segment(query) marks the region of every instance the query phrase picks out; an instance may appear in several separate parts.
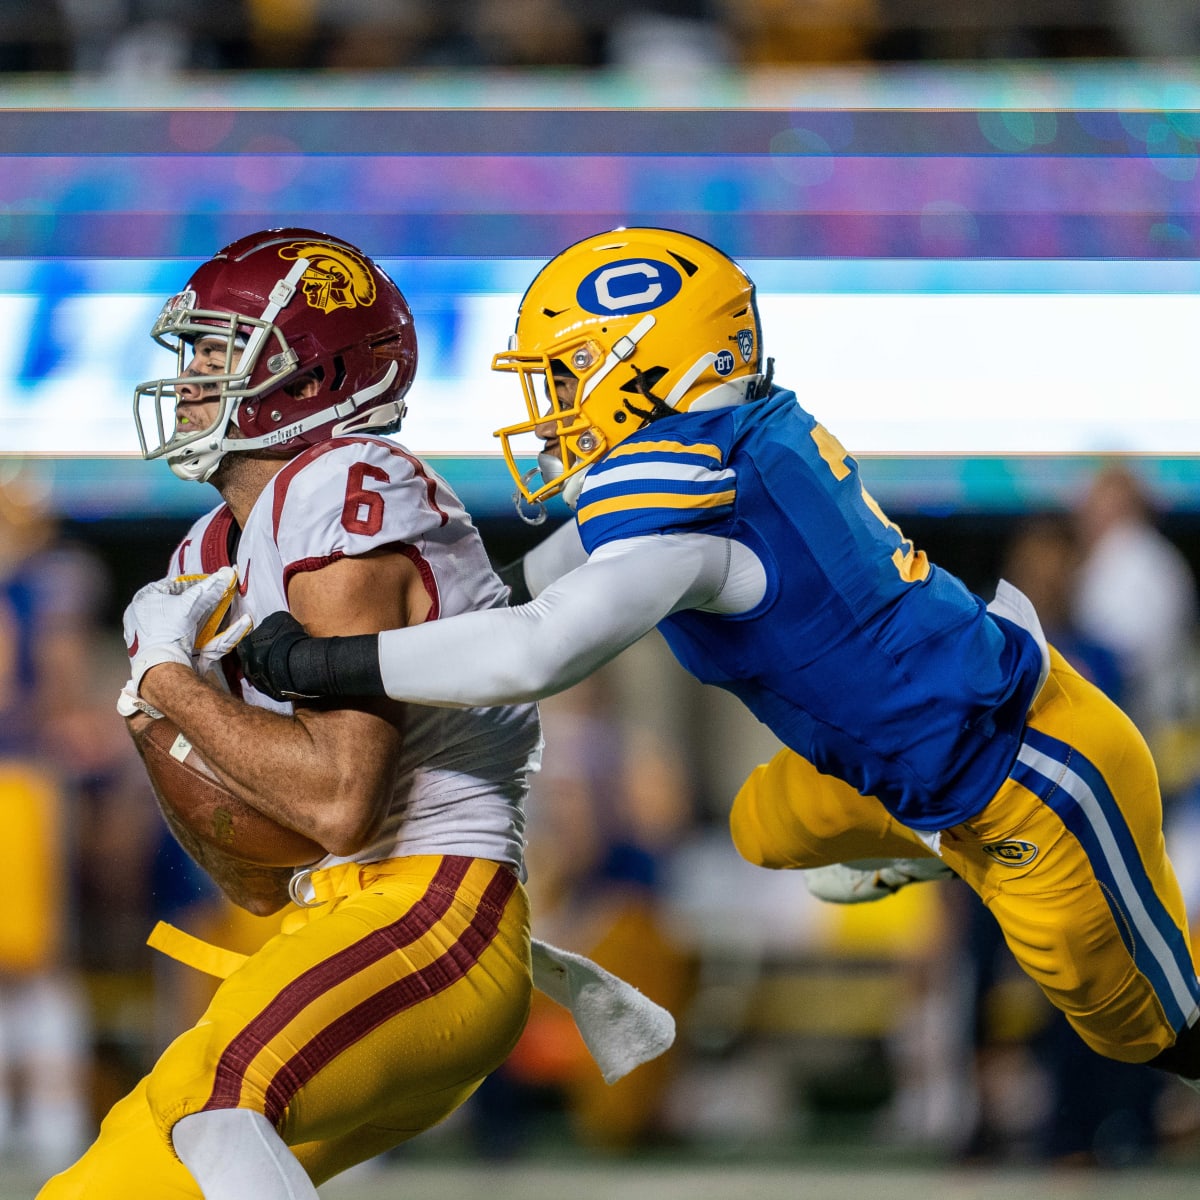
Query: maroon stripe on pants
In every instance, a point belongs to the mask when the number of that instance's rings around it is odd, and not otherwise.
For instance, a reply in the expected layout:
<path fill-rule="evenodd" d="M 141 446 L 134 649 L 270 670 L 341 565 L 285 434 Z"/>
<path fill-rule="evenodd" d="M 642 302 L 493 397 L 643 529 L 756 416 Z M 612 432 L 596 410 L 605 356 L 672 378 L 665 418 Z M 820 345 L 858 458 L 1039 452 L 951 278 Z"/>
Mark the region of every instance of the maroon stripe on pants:
<path fill-rule="evenodd" d="M 516 876 L 500 868 L 486 889 L 472 922 L 452 947 L 425 967 L 383 988 L 326 1026 L 278 1070 L 267 1092 L 265 1114 L 272 1124 L 279 1125 L 287 1105 L 298 1090 L 334 1059 L 387 1020 L 444 990 L 467 974 L 496 935 L 504 908 L 516 885 Z"/>
<path fill-rule="evenodd" d="M 287 985 L 229 1042 L 216 1067 L 213 1090 L 203 1109 L 237 1107 L 245 1072 L 268 1042 L 314 1000 L 391 953 L 419 940 L 444 917 L 473 860 L 463 856 L 447 856 L 439 866 L 425 893 L 400 919 L 371 933 L 302 973 Z"/>

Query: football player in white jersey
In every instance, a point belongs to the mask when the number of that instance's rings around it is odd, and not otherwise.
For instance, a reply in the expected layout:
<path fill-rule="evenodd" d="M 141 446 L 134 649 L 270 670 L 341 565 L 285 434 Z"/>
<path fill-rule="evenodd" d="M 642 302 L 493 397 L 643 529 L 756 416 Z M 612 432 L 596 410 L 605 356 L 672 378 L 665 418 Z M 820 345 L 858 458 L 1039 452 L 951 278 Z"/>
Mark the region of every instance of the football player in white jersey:
<path fill-rule="evenodd" d="M 426 464 L 382 434 L 398 429 L 418 355 L 412 315 L 396 284 L 356 247 L 323 233 L 293 228 L 251 234 L 220 251 L 164 306 L 151 334 L 177 355 L 176 371 L 137 388 L 134 412 L 145 458 L 165 458 L 175 475 L 214 485 L 222 502 L 193 525 L 174 553 L 168 578 L 139 592 L 150 602 L 187 588 L 189 578 L 215 579 L 232 598 L 225 629 L 199 654 L 158 644 L 129 609 L 125 631 L 134 670 L 120 705 L 133 727 L 166 716 L 228 789 L 272 820 L 319 843 L 325 854 L 293 867 L 252 866 L 207 845 L 177 819 L 172 830 L 233 901 L 261 915 L 297 902 L 278 935 L 248 959 L 200 953 L 168 934 L 159 946 L 225 977 L 201 1022 L 175 1040 L 136 1090 L 112 1108 L 92 1149 L 40 1193 L 45 1200 L 126 1196 L 234 1198 L 316 1197 L 315 1184 L 432 1126 L 456 1108 L 507 1055 L 524 1028 L 532 983 L 529 916 L 523 878 L 523 800 L 542 745 L 537 710 L 528 704 L 458 709 L 414 707 L 388 700 L 302 707 L 272 699 L 243 679 L 229 650 L 256 615 L 287 607 L 308 626 L 329 634 L 370 633 L 505 604 L 507 590 L 492 570 L 477 531 L 452 491 Z M 578 966 L 568 954 L 551 965 L 557 972 Z"/>

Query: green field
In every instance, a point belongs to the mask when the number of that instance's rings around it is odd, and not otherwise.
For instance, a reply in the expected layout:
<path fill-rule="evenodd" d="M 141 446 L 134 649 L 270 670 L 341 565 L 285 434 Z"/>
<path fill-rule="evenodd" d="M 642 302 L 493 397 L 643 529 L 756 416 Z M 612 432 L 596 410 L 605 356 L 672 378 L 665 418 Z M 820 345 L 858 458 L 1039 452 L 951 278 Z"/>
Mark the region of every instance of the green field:
<path fill-rule="evenodd" d="M 976 1170 L 902 1167 L 866 1170 L 826 1167 L 717 1165 L 689 1166 L 581 1161 L 569 1164 L 399 1165 L 365 1169 L 327 1184 L 320 1191 L 325 1200 L 664 1200 L 1026 1200 L 1191 1200 L 1200 1194 L 1200 1167 L 1112 1171 L 1018 1171 L 983 1168 Z M 37 1184 L 33 1177 L 0 1173 L 0 1200 L 31 1200 Z M 130 1200 L 140 1200 L 135 1180 L 130 1180 Z"/>
<path fill-rule="evenodd" d="M 322 1194 L 334 1200 L 401 1200 L 407 1196 L 424 1200 L 460 1200 L 475 1196 L 496 1200 L 758 1200 L 1016 1200 L 1180 1200 L 1200 1195 L 1200 1171 L 1069 1173 L 979 1171 L 975 1172 L 911 1169 L 866 1171 L 770 1167 L 650 1167 L 581 1164 L 573 1166 L 453 1167 L 392 1168 L 375 1178 L 327 1185 Z"/>

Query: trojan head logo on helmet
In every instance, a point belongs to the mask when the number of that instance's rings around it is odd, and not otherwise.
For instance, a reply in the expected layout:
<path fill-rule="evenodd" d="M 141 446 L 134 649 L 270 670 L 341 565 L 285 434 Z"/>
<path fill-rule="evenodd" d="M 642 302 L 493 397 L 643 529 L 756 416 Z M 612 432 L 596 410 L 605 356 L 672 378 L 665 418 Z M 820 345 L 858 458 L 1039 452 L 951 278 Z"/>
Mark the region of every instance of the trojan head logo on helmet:
<path fill-rule="evenodd" d="M 508 351 L 494 356 L 493 370 L 517 373 L 522 384 L 529 419 L 496 431 L 523 501 L 534 504 L 561 491 L 573 503 L 586 468 L 643 425 L 677 413 L 739 404 L 763 394 L 769 385 L 763 375 L 760 330 L 753 283 L 730 257 L 698 238 L 666 229 L 627 228 L 591 237 L 563 251 L 538 273 L 523 298 Z M 524 474 L 518 465 L 516 439 L 535 433 L 546 444 L 537 469 Z"/>
<path fill-rule="evenodd" d="M 409 306 L 392 280 L 356 247 L 327 235 L 307 229 L 272 229 L 249 235 L 224 248 L 195 272 L 183 291 L 166 302 L 151 331 L 152 338 L 176 354 L 176 375 L 137 385 L 133 411 L 144 458 L 165 457 L 176 476 L 197 481 L 209 480 L 226 453 L 256 451 L 290 457 L 309 446 L 349 432 L 395 432 L 405 412 L 404 399 L 417 369 L 416 335 Z M 174 419 L 179 387 L 198 383 L 184 371 L 199 339 L 224 339 L 223 370 L 203 376 L 203 384 L 212 389 L 217 414 L 205 428 L 192 429 Z"/>
<path fill-rule="evenodd" d="M 376 290 L 369 266 L 361 254 L 347 246 L 332 247 L 328 242 L 315 244 L 306 242 L 283 247 L 280 251 L 281 258 L 293 260 L 304 258 L 309 263 L 300 279 L 300 287 L 310 305 L 325 312 L 341 307 L 369 306 L 375 302 Z"/>

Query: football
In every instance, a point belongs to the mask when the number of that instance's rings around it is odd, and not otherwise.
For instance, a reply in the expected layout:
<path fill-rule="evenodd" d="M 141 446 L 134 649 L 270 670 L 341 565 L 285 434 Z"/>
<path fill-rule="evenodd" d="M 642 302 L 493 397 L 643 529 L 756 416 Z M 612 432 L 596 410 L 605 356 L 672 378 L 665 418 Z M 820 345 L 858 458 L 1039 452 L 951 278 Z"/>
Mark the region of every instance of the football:
<path fill-rule="evenodd" d="M 233 795 L 219 780 L 171 720 L 161 718 L 147 722 L 133 737 L 160 805 L 202 841 L 239 860 L 261 866 L 284 867 L 309 865 L 325 856 L 326 851 L 316 842 L 272 820 Z"/>

